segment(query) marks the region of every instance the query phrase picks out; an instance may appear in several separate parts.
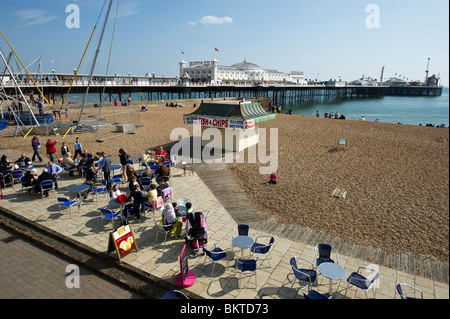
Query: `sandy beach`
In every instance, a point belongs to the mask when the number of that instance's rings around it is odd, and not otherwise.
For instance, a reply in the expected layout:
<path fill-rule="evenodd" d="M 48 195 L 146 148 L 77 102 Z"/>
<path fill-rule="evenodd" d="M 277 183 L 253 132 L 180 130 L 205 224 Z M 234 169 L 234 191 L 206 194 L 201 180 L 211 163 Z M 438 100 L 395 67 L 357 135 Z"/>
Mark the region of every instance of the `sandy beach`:
<path fill-rule="evenodd" d="M 294 223 L 339 236 L 344 240 L 380 248 L 397 253 L 411 253 L 428 258 L 448 262 L 449 252 L 449 129 L 368 122 L 347 121 L 279 114 L 276 119 L 262 124 L 263 128 L 278 128 L 279 160 L 278 185 L 266 186 L 269 176 L 259 174 L 259 164 L 229 164 L 228 168 L 236 174 L 236 181 L 246 190 L 249 199 L 262 210 L 271 213 L 285 223 Z M 183 127 L 192 132 L 192 128 L 183 124 L 183 114 L 194 112 L 192 106 L 196 101 L 182 102 L 183 108 L 167 108 L 164 103 L 145 102 L 127 107 L 121 107 L 121 111 L 131 110 L 144 104 L 148 104 L 148 112 L 141 113 L 142 127 L 133 135 L 126 135 L 100 143 L 96 142 L 97 134 L 93 133 L 80 135 L 84 148 L 91 152 L 104 151 L 112 156 L 118 156 L 118 149 L 123 148 L 131 155 L 141 155 L 146 149 L 171 144 L 170 133 L 174 128 Z M 0 153 L 8 155 L 11 161 L 23 152 L 31 156 L 31 136 L 24 140 L 20 137 L 13 138 L 14 127 L 0 132 Z M 330 197 L 337 186 L 347 191 L 346 199 Z M 336 151 L 338 139 L 348 140 L 348 151 Z M 72 151 L 75 136 L 69 135 L 64 140 Z M 70 108 L 70 118 L 77 118 L 80 109 Z M 97 109 L 87 109 L 82 118 L 98 113 Z M 112 107 L 103 107 L 103 114 L 112 114 Z M 58 136 L 60 142 L 57 146 L 58 151 L 63 140 Z M 40 136 L 41 142 L 45 142 L 45 136 Z"/>

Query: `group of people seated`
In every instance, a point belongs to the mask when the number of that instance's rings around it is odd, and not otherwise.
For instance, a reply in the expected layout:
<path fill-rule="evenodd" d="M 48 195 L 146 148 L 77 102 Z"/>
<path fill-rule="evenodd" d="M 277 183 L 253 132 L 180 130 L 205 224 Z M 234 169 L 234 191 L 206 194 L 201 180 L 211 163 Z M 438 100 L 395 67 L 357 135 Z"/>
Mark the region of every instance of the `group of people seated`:
<path fill-rule="evenodd" d="M 346 119 L 346 118 L 343 114 L 339 114 L 339 113 L 337 110 L 334 114 L 333 112 L 329 113 L 328 111 L 325 111 L 324 116 L 324 118 L 335 119 Z M 318 110 L 316 112 L 316 117 L 320 117 L 320 114 Z"/>
<path fill-rule="evenodd" d="M 54 184 L 55 191 L 58 189 L 58 177 L 63 170 L 58 164 L 51 161 L 48 161 L 46 166 L 43 169 L 41 175 L 34 166 L 31 160 L 23 153 L 19 158 L 19 159 L 12 163 L 9 161 L 7 155 L 2 155 L 0 162 L 0 172 L 2 175 L 2 179 L 0 179 L 0 186 L 5 187 L 5 184 L 13 183 L 13 172 L 22 172 L 20 181 L 24 187 L 29 188 L 29 194 L 41 194 L 41 183 L 44 181 L 51 180 Z M 47 193 L 44 195 L 48 195 L 48 191 Z"/>

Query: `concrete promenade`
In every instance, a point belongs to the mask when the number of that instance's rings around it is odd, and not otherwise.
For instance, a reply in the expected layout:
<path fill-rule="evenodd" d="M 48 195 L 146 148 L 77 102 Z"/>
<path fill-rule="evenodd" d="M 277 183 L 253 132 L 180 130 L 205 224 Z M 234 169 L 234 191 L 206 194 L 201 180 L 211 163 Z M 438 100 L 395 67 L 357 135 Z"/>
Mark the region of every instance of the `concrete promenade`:
<path fill-rule="evenodd" d="M 368 292 L 368 298 L 385 299 L 400 299 L 395 289 L 397 283 L 407 283 L 422 290 L 426 299 L 449 299 L 448 264 L 423 261 L 409 255 L 389 255 L 378 249 L 344 242 L 338 238 L 332 238 L 326 234 L 297 226 L 279 224 L 276 219 L 256 210 L 247 203 L 245 193 L 236 185 L 228 171 L 224 170 L 221 164 L 201 165 L 195 166 L 196 174 L 183 177 L 181 169 L 173 168 L 171 184 L 175 201 L 181 198 L 190 198 L 196 211 L 211 211 L 207 221 L 209 241 L 228 251 L 230 263 L 219 260 L 212 275 L 212 263 L 201 256 L 189 259 L 189 265 L 197 279 L 193 286 L 185 290 L 192 298 L 257 299 L 263 298 L 286 299 L 303 299 L 301 289 L 304 284 L 295 279 L 289 263 L 291 257 L 298 256 L 314 261 L 314 247 L 319 243 L 329 243 L 338 249 L 339 263 L 347 271 L 347 277 L 361 266 L 377 266 L 380 272 L 380 278 L 376 289 Z M 91 269 L 105 270 L 112 277 L 123 277 L 115 279 L 131 289 L 144 284 L 148 297 L 159 298 L 164 290 L 175 289 L 174 281 L 180 270 L 178 257 L 185 242 L 183 233 L 181 239 L 169 238 L 164 245 L 164 235 L 159 234 L 156 242 L 155 220 L 152 212 L 146 214 L 140 223 L 132 216 L 130 223 L 135 234 L 139 251 L 130 253 L 124 257 L 122 265 L 107 266 L 105 257 L 112 225 L 106 220 L 103 227 L 100 209 L 108 205 L 109 197 L 100 195 L 97 202 L 91 194 L 79 211 L 77 207 L 72 207 L 72 219 L 67 210 L 58 215 L 57 197 L 75 197 L 67 191 L 70 186 L 82 184 L 83 180 L 77 176 L 62 179 L 56 195 L 51 193 L 49 197 L 31 196 L 18 184 L 3 190 L 4 197 L 0 202 L 1 214 L 13 216 L 9 224 L 12 229 L 16 223 L 31 225 L 29 231 L 23 226 L 15 227 L 25 233 L 42 230 L 55 239 L 55 243 L 49 242 L 48 246 L 69 245 L 72 250 L 65 253 L 69 255 L 76 251 L 80 254 L 79 262 Z M 239 276 L 234 267 L 234 259 L 242 253 L 231 245 L 233 227 L 240 223 L 248 223 L 253 229 L 253 238 L 268 235 L 274 236 L 275 242 L 271 250 L 269 261 L 265 260 L 258 264 L 256 286 L 254 275 L 244 274 L 239 286 Z M 337 299 L 366 299 L 366 293 L 352 286 L 347 290 L 347 283 L 344 279 L 340 281 L 333 281 L 333 297 Z M 329 291 L 329 280 L 320 275 L 314 289 L 325 294 Z M 127 281 L 127 276 L 134 273 L 135 287 Z M 102 256 L 101 261 L 94 261 L 94 256 Z M 111 253 L 111 261 L 118 259 Z M 124 191 L 129 185 L 123 185 Z"/>

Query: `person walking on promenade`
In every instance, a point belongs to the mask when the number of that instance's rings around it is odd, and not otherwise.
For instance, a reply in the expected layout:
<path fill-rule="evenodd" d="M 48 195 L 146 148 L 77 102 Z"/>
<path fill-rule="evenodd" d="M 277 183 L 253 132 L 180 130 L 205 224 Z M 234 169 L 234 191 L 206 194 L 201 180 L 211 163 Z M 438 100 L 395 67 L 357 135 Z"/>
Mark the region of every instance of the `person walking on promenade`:
<path fill-rule="evenodd" d="M 80 155 L 82 158 L 82 145 L 80 141 L 79 137 L 77 137 L 75 142 L 74 145 L 75 154 L 74 155 L 74 161 L 77 157 L 77 155 Z"/>
<path fill-rule="evenodd" d="M 49 159 L 51 162 L 55 162 L 55 158 L 56 150 L 55 146 L 58 142 L 58 140 L 55 140 L 53 143 L 50 138 L 47 142 L 46 145 L 46 152 L 49 157 Z"/>
<path fill-rule="evenodd" d="M 34 136 L 32 139 L 32 146 L 34 153 L 32 159 L 33 162 L 35 162 L 36 157 L 38 158 L 41 163 L 43 161 L 39 153 L 39 148 L 43 147 L 40 144 L 38 137 Z"/>
<path fill-rule="evenodd" d="M 103 152 L 101 153 L 102 159 L 102 163 L 99 169 L 102 169 L 104 176 L 105 181 L 106 179 L 107 185 L 107 190 L 110 191 L 111 189 L 110 174 L 111 176 L 111 159 Z"/>

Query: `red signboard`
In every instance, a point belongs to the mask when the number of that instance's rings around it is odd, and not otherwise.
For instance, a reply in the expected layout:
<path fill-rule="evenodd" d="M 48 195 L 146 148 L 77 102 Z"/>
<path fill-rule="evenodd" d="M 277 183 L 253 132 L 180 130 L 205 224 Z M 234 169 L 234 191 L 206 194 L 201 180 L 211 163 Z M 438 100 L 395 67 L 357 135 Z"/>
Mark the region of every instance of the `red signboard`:
<path fill-rule="evenodd" d="M 132 231 L 130 225 L 126 225 L 117 229 L 115 232 L 111 233 L 110 244 L 108 248 L 108 253 L 112 248 L 112 243 L 116 251 L 120 261 L 123 256 L 124 256 L 134 249 L 138 250 L 134 236 Z"/>

